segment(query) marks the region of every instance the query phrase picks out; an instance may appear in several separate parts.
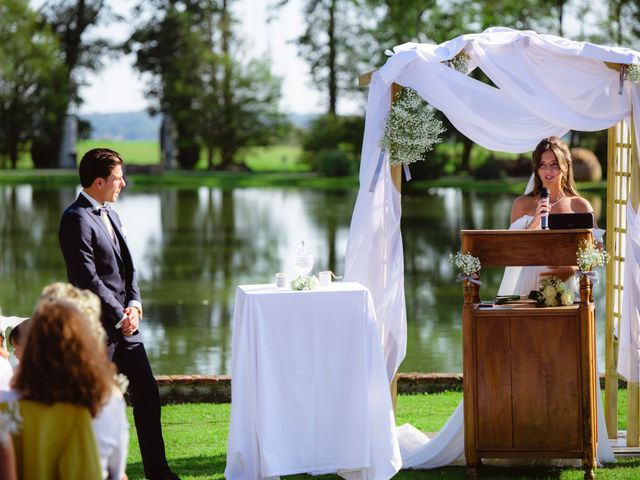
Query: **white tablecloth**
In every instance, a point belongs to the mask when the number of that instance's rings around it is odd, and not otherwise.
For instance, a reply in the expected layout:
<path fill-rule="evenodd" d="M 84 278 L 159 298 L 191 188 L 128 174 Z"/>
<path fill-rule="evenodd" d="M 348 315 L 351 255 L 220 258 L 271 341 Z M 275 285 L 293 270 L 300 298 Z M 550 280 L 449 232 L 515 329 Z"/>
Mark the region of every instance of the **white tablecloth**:
<path fill-rule="evenodd" d="M 231 480 L 251 480 L 305 472 L 315 474 L 335 472 L 348 479 L 378 480 L 391 478 L 399 470 L 401 463 L 388 382 L 373 304 L 368 289 L 357 283 L 336 283 L 313 291 L 297 292 L 266 285 L 238 286 L 236 296 L 233 326 L 232 375 L 232 404 L 225 476 Z"/>

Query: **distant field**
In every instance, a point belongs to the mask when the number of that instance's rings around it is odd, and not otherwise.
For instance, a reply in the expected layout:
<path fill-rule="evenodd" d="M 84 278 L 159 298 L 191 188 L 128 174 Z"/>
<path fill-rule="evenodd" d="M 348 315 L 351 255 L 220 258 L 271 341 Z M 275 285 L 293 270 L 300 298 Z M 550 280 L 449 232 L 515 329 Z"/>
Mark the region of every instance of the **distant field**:
<path fill-rule="evenodd" d="M 121 154 L 126 163 L 137 164 L 158 164 L 160 160 L 160 147 L 159 142 L 149 141 L 125 141 L 103 140 L 89 140 L 87 141 L 82 141 L 77 144 L 77 157 L 79 161 L 86 152 L 94 148 L 102 147 L 114 150 Z"/>
<path fill-rule="evenodd" d="M 265 147 L 253 147 L 240 152 L 238 157 L 245 160 L 248 167 L 252 170 L 258 172 L 309 172 L 309 166 L 299 163 L 299 158 L 302 151 L 299 145 L 274 145 Z M 153 141 L 126 141 L 104 140 L 90 140 L 77 143 L 77 154 L 78 162 L 88 150 L 99 147 L 109 148 L 121 153 L 126 163 L 140 165 L 156 165 L 160 163 L 160 149 L 159 142 Z M 18 163 L 18 169 L 29 169 L 33 167 L 28 153 L 22 153 Z M 199 163 L 196 165 L 196 169 L 206 169 L 207 164 L 206 157 L 206 152 L 202 151 Z"/>

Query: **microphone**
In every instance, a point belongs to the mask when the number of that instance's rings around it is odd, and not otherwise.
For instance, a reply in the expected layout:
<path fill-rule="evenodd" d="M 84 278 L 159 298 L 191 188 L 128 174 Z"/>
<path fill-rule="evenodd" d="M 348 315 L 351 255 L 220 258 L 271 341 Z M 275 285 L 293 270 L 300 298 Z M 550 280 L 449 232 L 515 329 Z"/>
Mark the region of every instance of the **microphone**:
<path fill-rule="evenodd" d="M 549 203 L 549 190 L 545 187 L 544 186 L 541 190 L 540 198 L 548 207 Z M 541 216 L 541 229 L 545 229 L 543 230 L 549 229 L 548 226 L 548 213 L 547 213 Z"/>

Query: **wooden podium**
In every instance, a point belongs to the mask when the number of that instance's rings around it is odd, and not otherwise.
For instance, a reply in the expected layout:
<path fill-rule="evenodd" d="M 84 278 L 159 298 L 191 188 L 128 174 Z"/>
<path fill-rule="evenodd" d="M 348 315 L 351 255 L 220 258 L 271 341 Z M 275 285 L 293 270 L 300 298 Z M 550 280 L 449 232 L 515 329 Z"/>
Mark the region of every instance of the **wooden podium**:
<path fill-rule="evenodd" d="M 472 283 L 464 287 L 463 327 L 465 452 L 468 478 L 476 478 L 483 458 L 581 458 L 585 471 L 585 479 L 593 479 L 597 438 L 596 405 L 595 314 L 590 281 L 584 277 L 580 284 L 580 301 L 571 306 L 539 308 L 527 302 L 499 306 L 480 304 L 480 287 Z M 529 231 L 496 230 L 488 231 L 461 231 L 462 253 L 470 253 L 480 259 L 482 266 L 551 266 L 576 265 L 576 253 L 582 239 L 593 240 L 590 229 L 577 230 Z"/>

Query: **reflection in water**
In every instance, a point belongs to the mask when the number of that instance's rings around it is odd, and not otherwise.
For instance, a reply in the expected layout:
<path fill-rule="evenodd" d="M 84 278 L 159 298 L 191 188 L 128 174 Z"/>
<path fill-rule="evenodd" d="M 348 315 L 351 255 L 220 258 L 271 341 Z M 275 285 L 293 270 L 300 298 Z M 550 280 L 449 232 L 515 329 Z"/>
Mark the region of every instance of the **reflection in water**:
<path fill-rule="evenodd" d="M 143 333 L 155 374 L 222 374 L 230 371 L 231 319 L 236 286 L 240 284 L 271 283 L 275 272 L 285 271 L 290 279 L 293 274 L 293 255 L 302 239 L 316 257 L 314 271 L 329 269 L 342 275 L 350 219 L 356 195 L 355 191 L 309 191 L 281 188 L 220 190 L 208 188 L 180 189 L 159 188 L 154 190 L 127 189 L 115 206 L 123 222 L 137 267 L 145 310 Z M 449 253 L 459 250 L 459 230 L 507 228 L 513 197 L 502 194 L 464 193 L 454 189 L 435 189 L 426 193 L 403 196 L 402 230 L 405 255 L 405 286 L 409 332 L 407 357 L 401 367 L 401 371 L 458 372 L 462 371 L 461 336 L 461 289 L 447 260 Z M 67 278 L 56 238 L 61 211 L 78 195 L 75 188 L 50 189 L 26 185 L 0 187 L 0 305 L 5 315 L 29 315 L 43 285 Z M 483 297 L 488 299 L 496 293 L 501 277 L 501 270 L 483 270 Z M 604 282 L 599 282 L 595 290 L 599 318 L 598 335 L 603 338 Z M 599 342 L 599 359 L 602 370 L 603 342 Z"/>

